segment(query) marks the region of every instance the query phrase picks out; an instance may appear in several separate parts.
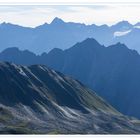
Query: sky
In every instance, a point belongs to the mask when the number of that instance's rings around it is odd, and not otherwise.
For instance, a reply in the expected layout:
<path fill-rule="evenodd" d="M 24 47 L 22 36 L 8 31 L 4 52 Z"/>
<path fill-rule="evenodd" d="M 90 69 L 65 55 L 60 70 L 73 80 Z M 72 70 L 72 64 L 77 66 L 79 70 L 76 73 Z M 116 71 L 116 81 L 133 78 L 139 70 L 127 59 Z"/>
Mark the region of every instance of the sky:
<path fill-rule="evenodd" d="M 133 24 L 140 22 L 140 3 L 134 4 L 136 3 L 130 3 L 132 4 L 127 3 L 123 4 L 122 3 L 114 4 L 109 3 L 107 4 L 103 4 L 93 3 L 89 5 L 88 4 L 84 5 L 33 5 L 0 5 L 0 23 L 5 22 L 9 22 L 11 23 L 29 27 L 34 27 L 40 25 L 44 23 L 49 23 L 56 17 L 58 17 L 62 19 L 66 22 L 76 22 L 88 24 L 95 24 L 99 25 L 106 24 L 111 25 L 123 20 L 126 20 Z"/>

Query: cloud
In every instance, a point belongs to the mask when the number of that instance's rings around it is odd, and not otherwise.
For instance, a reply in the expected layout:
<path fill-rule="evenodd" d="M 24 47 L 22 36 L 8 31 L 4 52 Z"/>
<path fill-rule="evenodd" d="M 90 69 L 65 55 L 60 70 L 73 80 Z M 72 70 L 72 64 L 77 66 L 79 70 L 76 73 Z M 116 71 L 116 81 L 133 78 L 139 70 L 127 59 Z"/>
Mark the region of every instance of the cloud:
<path fill-rule="evenodd" d="M 41 24 L 45 22 L 51 23 L 50 22 L 56 17 L 62 18 L 66 22 L 70 21 L 83 23 L 88 24 L 93 24 L 91 23 L 100 24 L 108 24 L 110 25 L 119 21 L 123 20 L 127 20 L 132 23 L 136 23 L 136 22 L 140 21 L 140 15 L 139 17 L 140 9 L 140 5 L 138 4 L 131 4 L 133 5 L 127 4 L 121 4 L 117 5 L 111 4 L 106 5 L 108 4 L 102 5 L 94 4 L 92 5 L 22 5 L 0 6 L 0 22 L 4 22 L 4 21 L 22 25 L 25 26 L 29 26 L 33 27 Z"/>

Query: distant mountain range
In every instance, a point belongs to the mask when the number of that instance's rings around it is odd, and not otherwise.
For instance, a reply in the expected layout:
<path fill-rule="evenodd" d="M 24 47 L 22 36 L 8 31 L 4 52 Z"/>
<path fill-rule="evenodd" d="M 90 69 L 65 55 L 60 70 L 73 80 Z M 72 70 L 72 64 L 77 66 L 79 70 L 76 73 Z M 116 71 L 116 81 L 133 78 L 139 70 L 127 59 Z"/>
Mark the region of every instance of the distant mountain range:
<path fill-rule="evenodd" d="M 5 23 L 0 24 L 0 46 L 1 44 L 0 51 L 1 51 L 7 48 L 13 47 L 17 47 L 23 50 L 27 49 L 37 54 L 40 54 L 44 52 L 48 52 L 54 48 L 66 49 L 69 48 L 75 44 L 75 43 L 80 42 L 86 39 L 91 37 L 94 38 L 102 44 L 106 46 L 113 44 L 117 42 L 125 43 L 129 48 L 134 49 L 140 52 L 140 47 L 139 49 L 140 43 L 139 37 L 140 35 L 140 23 L 133 25 L 126 21 L 122 21 L 112 26 L 103 25 L 99 26 L 95 25 L 96 24 L 88 25 L 78 23 L 68 22 L 64 22 L 63 20 L 56 17 L 53 21 L 49 24 L 46 23 L 37 27 L 33 28 L 23 27 L 21 26 L 3 22 Z"/>
<path fill-rule="evenodd" d="M 0 134 L 140 134 L 140 121 L 133 118 L 127 117 L 121 114 L 113 108 L 101 98 L 92 91 L 86 87 L 78 81 L 64 75 L 63 74 L 50 69 L 45 66 L 41 65 L 24 66 L 18 65 L 11 63 L 0 62 L 0 127 Z"/>
<path fill-rule="evenodd" d="M 139 103 L 140 95 L 140 88 L 139 84 L 140 78 L 140 55 L 136 51 L 128 49 L 124 44 L 118 43 L 114 45 L 107 47 L 101 45 L 94 39 L 89 38 L 82 42 L 76 44 L 72 47 L 63 51 L 64 50 L 58 49 L 54 49 L 48 53 L 44 53 L 41 55 L 36 55 L 28 50 L 22 51 L 16 48 L 10 48 L 0 53 L 0 61 L 6 61 L 13 62 L 17 64 L 28 65 L 37 64 L 41 64 L 46 65 L 54 69 L 63 73 L 71 76 L 77 79 L 83 83 L 87 86 L 95 91 L 102 97 L 105 99 L 118 110 L 124 114 L 140 118 L 140 113 L 138 110 L 138 106 L 140 106 L 140 101 Z"/>

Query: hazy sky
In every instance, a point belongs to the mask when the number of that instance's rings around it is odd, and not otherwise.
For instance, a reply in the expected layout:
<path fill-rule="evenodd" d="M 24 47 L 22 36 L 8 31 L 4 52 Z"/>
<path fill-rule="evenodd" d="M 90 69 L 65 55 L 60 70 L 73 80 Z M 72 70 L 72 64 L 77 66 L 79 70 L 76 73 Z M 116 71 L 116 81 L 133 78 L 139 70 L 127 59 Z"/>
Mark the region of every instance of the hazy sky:
<path fill-rule="evenodd" d="M 41 6 L 37 5 L 13 5 L 7 6 L 9 5 L 2 6 L 1 4 L 0 9 L 0 23 L 4 22 L 8 22 L 25 26 L 29 26 L 33 27 L 44 23 L 45 22 L 50 23 L 53 19 L 54 17 L 58 17 L 63 19 L 63 20 L 67 22 L 70 21 L 83 23 L 88 24 L 93 24 L 91 23 L 100 24 L 106 24 L 110 25 L 123 20 L 127 20 L 131 23 L 133 23 L 140 22 L 140 4 L 136 4 L 132 3 L 134 4 L 103 4 L 101 5 L 95 4 L 88 6 L 90 5 L 45 5 Z"/>

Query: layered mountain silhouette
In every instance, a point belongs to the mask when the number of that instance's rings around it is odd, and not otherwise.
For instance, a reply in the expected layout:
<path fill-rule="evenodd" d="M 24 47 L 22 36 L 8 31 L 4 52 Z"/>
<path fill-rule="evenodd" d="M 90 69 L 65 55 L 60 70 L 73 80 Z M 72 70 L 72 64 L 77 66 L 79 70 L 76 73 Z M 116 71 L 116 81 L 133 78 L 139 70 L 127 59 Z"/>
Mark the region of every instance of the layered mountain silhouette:
<path fill-rule="evenodd" d="M 94 92 L 86 87 L 78 81 L 66 76 L 63 74 L 50 69 L 45 66 L 41 65 L 23 66 L 12 63 L 4 62 L 0 62 L 0 127 L 0 133 L 3 134 L 53 134 L 135 134 L 140 133 L 140 128 L 139 121 L 133 118 L 129 118 L 123 115 L 114 109 Z"/>
<path fill-rule="evenodd" d="M 140 112 L 138 111 L 138 107 L 140 104 L 139 100 L 140 98 L 140 87 L 139 85 L 140 77 L 139 73 L 140 69 L 140 55 L 136 51 L 128 49 L 124 44 L 118 43 L 114 45 L 107 47 L 101 45 L 94 39 L 89 38 L 82 42 L 77 44 L 70 48 L 64 51 L 60 49 L 54 49 L 48 53 L 44 53 L 41 55 L 36 55 L 31 52 L 27 51 L 21 51 L 16 48 L 11 48 L 4 51 L 0 53 L 0 60 L 5 61 L 13 62 L 17 64 L 29 65 L 34 64 L 41 64 L 46 65 L 54 69 L 63 73 L 71 76 L 77 79 L 96 92 L 105 99 L 118 110 L 124 114 L 140 118 Z"/>
<path fill-rule="evenodd" d="M 96 40 L 92 39 L 88 39 L 84 41 L 75 45 L 71 48 L 64 51 L 56 50 L 52 50 L 47 56 L 43 58 L 44 62 L 42 60 L 40 61 L 54 69 L 61 71 L 63 73 L 67 74 L 76 78 L 92 89 L 93 89 L 101 96 L 121 112 L 128 115 L 133 116 L 140 118 L 140 113 L 137 108 L 140 104 L 139 100 L 140 98 L 140 87 L 139 85 L 140 77 L 139 73 L 140 69 L 140 55 L 136 51 L 128 49 L 124 44 L 118 43 L 109 47 L 105 47 L 99 44 Z"/>
<path fill-rule="evenodd" d="M 91 37 L 94 38 L 102 44 L 106 46 L 113 44 L 117 42 L 125 43 L 129 48 L 134 49 L 140 52 L 139 46 L 140 44 L 139 38 L 140 34 L 140 28 L 139 23 L 133 25 L 126 21 L 122 21 L 116 24 L 111 26 L 103 25 L 99 26 L 94 24 L 90 25 L 80 24 L 82 23 L 64 22 L 63 20 L 56 17 L 50 24 L 46 23 L 43 24 L 34 28 L 23 27 L 18 25 L 16 25 L 9 23 L 5 23 L 0 24 L 0 46 L 1 44 L 0 51 L 1 51 L 7 48 L 13 47 L 17 47 L 23 50 L 27 49 L 37 54 L 40 54 L 44 52 L 48 52 L 54 48 L 59 48 L 63 50 L 68 48 L 74 45 L 75 43 L 80 42 L 86 39 Z"/>

